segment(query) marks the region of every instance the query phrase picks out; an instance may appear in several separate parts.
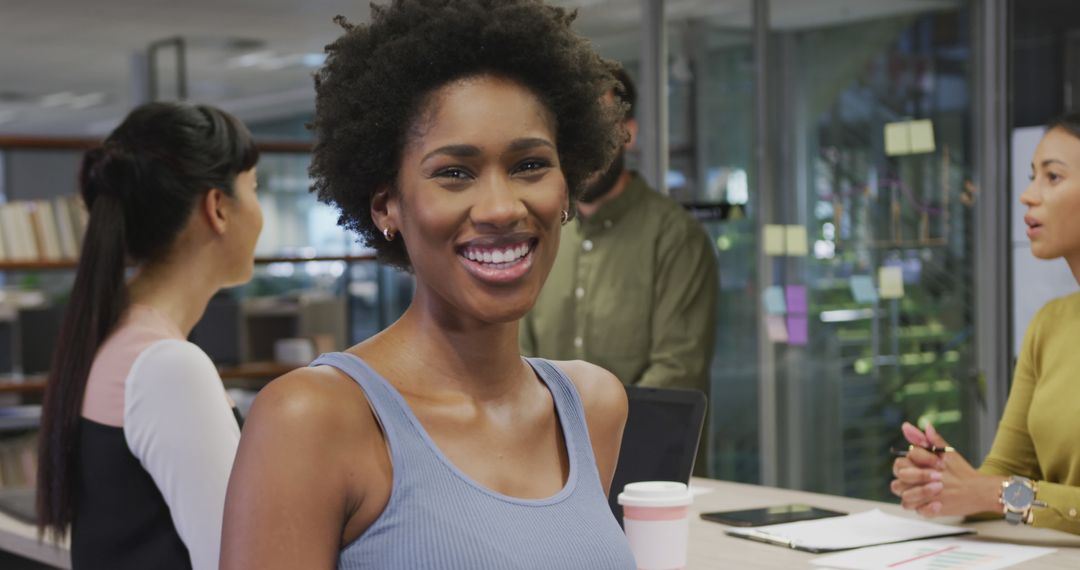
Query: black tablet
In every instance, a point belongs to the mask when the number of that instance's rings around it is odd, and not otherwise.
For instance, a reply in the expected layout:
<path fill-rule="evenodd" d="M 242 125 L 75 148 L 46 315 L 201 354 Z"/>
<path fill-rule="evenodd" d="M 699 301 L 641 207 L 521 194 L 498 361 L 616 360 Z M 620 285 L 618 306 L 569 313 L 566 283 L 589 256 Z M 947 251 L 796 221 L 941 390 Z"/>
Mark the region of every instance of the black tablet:
<path fill-rule="evenodd" d="M 829 510 L 802 504 L 789 504 L 769 507 L 731 511 L 701 513 L 701 519 L 732 526 L 749 527 L 770 525 L 847 515 L 847 513 Z"/>

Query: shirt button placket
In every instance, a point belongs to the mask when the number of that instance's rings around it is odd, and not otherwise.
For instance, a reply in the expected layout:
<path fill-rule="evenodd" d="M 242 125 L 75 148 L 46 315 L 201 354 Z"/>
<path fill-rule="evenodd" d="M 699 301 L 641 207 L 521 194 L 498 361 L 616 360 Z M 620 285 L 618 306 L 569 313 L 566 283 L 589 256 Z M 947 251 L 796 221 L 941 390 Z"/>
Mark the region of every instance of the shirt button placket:
<path fill-rule="evenodd" d="M 575 288 L 576 308 L 575 337 L 573 340 L 576 358 L 585 360 L 584 339 L 584 330 L 588 315 L 587 304 L 584 300 L 585 288 L 580 284 Z M 588 272 L 587 268 L 590 264 L 584 258 L 580 258 L 578 270 L 579 279 L 583 279 Z M 594 245 L 591 239 L 584 239 L 582 242 L 582 248 L 584 252 L 589 252 L 593 250 Z"/>

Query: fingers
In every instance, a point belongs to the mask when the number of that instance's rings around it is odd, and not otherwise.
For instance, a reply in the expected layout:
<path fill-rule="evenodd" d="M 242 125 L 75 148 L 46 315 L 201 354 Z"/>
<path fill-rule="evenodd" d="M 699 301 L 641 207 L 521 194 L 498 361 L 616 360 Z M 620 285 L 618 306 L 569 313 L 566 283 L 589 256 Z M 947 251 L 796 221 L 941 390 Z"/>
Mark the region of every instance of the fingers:
<path fill-rule="evenodd" d="M 932 483 L 941 481 L 942 475 L 940 471 L 929 469 L 923 469 L 915 467 L 906 467 L 898 470 L 896 474 L 896 479 L 908 485 L 927 485 Z"/>
<path fill-rule="evenodd" d="M 925 435 L 933 446 L 940 447 L 946 447 L 949 445 L 946 441 L 936 430 L 932 424 L 928 423 L 926 429 Z"/>
<path fill-rule="evenodd" d="M 939 501 L 932 501 L 915 509 L 920 515 L 928 517 L 935 516 L 941 512 L 943 505 L 943 503 Z"/>
<path fill-rule="evenodd" d="M 903 434 L 910 444 L 921 447 L 926 447 L 930 445 L 929 441 L 924 433 L 915 426 L 909 422 L 904 422 L 901 428 Z"/>
<path fill-rule="evenodd" d="M 907 458 L 901 457 L 895 459 L 893 464 L 892 471 L 893 477 L 897 476 L 900 470 L 906 468 L 914 466 Z"/>
<path fill-rule="evenodd" d="M 925 485 L 919 485 L 910 487 L 902 492 L 900 496 L 901 500 L 901 504 L 905 509 L 912 510 L 919 510 L 923 509 L 933 502 L 941 502 L 936 500 L 943 489 L 943 485 L 939 480 Z"/>
<path fill-rule="evenodd" d="M 906 458 L 911 464 L 924 469 L 942 469 L 946 466 L 943 461 L 942 456 L 928 451 L 920 447 L 915 447 L 909 451 Z"/>

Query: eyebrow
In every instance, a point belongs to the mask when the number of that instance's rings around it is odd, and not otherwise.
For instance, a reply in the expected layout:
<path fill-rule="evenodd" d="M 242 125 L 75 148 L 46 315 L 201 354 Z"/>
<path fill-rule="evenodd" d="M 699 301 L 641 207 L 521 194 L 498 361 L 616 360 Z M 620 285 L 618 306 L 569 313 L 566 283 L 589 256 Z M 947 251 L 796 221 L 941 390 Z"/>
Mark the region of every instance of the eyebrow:
<path fill-rule="evenodd" d="M 465 158 L 479 156 L 482 152 L 477 146 L 460 144 L 461 145 L 447 145 L 436 149 L 428 153 L 421 159 L 421 163 L 426 161 L 433 156 L 442 154 L 454 157 Z"/>
<path fill-rule="evenodd" d="M 436 155 L 445 155 L 460 158 L 469 158 L 478 156 L 483 153 L 480 148 L 473 145 L 459 144 L 440 147 L 428 153 L 421 160 L 421 164 Z M 515 139 L 508 147 L 507 152 L 511 153 L 541 147 L 547 147 L 554 150 L 556 145 L 545 139 L 536 137 Z"/>
<path fill-rule="evenodd" d="M 1051 164 L 1060 164 L 1063 166 L 1069 166 L 1065 162 L 1060 160 L 1054 159 L 1046 159 L 1038 164 L 1044 168 Z M 1032 161 L 1031 166 L 1033 172 L 1035 168 L 1035 163 Z"/>
<path fill-rule="evenodd" d="M 537 138 L 524 138 L 514 140 L 508 147 L 508 152 L 516 152 L 541 147 L 548 147 L 554 150 L 555 148 L 554 144 L 547 140 L 542 138 Z"/>

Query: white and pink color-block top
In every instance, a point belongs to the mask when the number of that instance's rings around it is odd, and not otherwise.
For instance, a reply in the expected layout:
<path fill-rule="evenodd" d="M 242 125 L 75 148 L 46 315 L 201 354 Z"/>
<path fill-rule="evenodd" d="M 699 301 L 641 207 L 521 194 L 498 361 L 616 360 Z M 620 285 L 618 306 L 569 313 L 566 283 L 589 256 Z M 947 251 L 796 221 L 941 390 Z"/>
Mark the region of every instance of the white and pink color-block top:
<path fill-rule="evenodd" d="M 186 340 L 176 324 L 152 307 L 134 304 L 125 312 L 117 328 L 100 347 L 90 370 L 84 397 L 79 445 L 81 486 L 72 533 L 72 561 L 75 566 L 122 568 L 217 568 L 225 493 L 240 434 L 240 425 L 214 364 L 200 348 Z"/>

